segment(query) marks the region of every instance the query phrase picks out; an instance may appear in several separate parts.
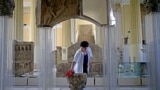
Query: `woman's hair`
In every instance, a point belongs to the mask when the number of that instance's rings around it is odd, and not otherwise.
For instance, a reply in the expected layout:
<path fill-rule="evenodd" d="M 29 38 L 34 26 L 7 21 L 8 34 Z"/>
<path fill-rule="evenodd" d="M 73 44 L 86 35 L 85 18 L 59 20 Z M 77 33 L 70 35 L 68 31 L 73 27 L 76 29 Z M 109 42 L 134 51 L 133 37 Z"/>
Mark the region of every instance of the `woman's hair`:
<path fill-rule="evenodd" d="M 89 46 L 89 43 L 86 41 L 82 41 L 80 45 L 80 46 L 85 48 Z"/>

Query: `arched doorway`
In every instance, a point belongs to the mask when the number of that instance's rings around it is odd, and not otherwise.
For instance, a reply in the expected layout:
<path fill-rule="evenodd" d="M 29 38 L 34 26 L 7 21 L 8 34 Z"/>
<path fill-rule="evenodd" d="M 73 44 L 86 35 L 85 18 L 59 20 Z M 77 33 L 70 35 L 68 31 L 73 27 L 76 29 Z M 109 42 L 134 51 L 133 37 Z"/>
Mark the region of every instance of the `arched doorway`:
<path fill-rule="evenodd" d="M 43 3 L 41 7 L 39 7 L 41 11 L 38 15 L 43 15 L 39 17 L 38 17 L 39 22 L 38 22 L 40 37 L 39 35 L 40 40 L 39 45 L 39 56 L 42 58 L 39 58 L 41 64 L 40 67 L 41 84 L 41 88 L 48 88 L 51 86 L 53 86 L 54 80 L 58 80 L 53 77 L 53 75 L 51 61 L 51 40 L 52 42 L 51 35 L 51 29 L 52 29 L 51 27 L 60 22 L 71 18 L 78 18 L 87 20 L 93 22 L 91 23 L 95 23 L 95 25 L 97 28 L 101 28 L 99 30 L 103 31 L 102 35 L 100 35 L 96 38 L 99 38 L 101 41 L 102 39 L 104 40 L 100 42 L 104 43 L 105 41 L 105 34 L 104 34 L 107 28 L 107 10 L 106 3 L 108 3 L 104 0 L 103 0 L 100 2 L 96 0 L 92 1 L 88 0 L 76 1 L 72 2 L 72 0 L 68 0 L 65 2 L 59 2 L 62 4 L 61 8 L 62 8 L 68 5 L 68 8 L 65 9 L 63 14 L 61 11 L 61 13 L 60 14 L 61 9 L 59 10 L 53 10 L 54 9 L 51 3 L 59 3 L 55 1 L 50 2 L 50 3 L 49 7 L 46 6 L 48 1 L 44 2 L 43 0 L 42 4 Z M 99 41 L 97 40 L 93 40 L 95 39 L 94 35 L 91 35 L 90 32 L 90 27 L 93 27 L 90 25 L 82 25 L 79 27 L 83 30 L 79 31 L 77 32 L 79 32 L 77 40 L 79 41 L 86 40 L 92 42 L 95 48 L 95 41 Z M 103 85 L 104 87 L 103 81 L 103 77 L 91 77 L 90 79 L 92 83 L 93 86 L 95 86 L 95 83 L 98 85 L 98 82 L 93 82 L 97 79 L 101 82 L 100 86 L 101 85 L 103 89 Z M 89 28 L 87 36 L 91 36 L 90 38 L 86 37 L 84 37 L 86 33 L 83 33 L 85 28 L 86 31 L 88 30 L 86 28 Z M 78 7 L 81 9 L 77 9 L 78 11 L 73 10 L 69 7 L 74 7 L 72 6 L 76 7 L 73 9 L 75 9 Z M 65 48 L 66 47 L 62 48 L 62 54 L 68 50 Z M 95 5 L 100 5 L 103 7 L 97 8 L 95 9 Z M 101 67 L 101 73 L 102 74 L 98 76 L 102 76 L 103 70 Z M 101 59 L 101 65 L 102 63 L 102 61 L 107 60 L 103 58 L 104 60 Z M 55 15 L 59 13 L 59 17 Z M 105 44 L 102 45 L 102 49 L 103 48 Z M 94 33 L 93 30 L 91 33 L 95 34 Z M 61 56 L 64 58 L 65 60 L 65 56 Z M 102 58 L 103 55 L 99 56 Z M 46 12 L 48 11 L 47 10 L 51 10 L 51 11 Z M 46 11 L 43 12 L 43 10 L 46 10 Z M 69 13 L 66 13 L 67 10 Z M 67 46 L 67 44 L 63 45 L 66 46 Z M 64 14 L 65 16 L 65 17 L 62 15 Z M 103 8 L 103 10 L 100 9 Z M 75 15 L 72 15 L 73 13 Z M 102 53 L 102 52 L 103 51 L 99 52 Z M 102 65 L 99 66 L 103 67 L 102 66 Z M 51 84 L 48 83 L 51 82 L 53 83 L 49 83 Z M 64 4 L 65 6 L 62 5 Z M 96 73 L 98 72 L 93 72 Z M 47 78 L 49 77 L 50 79 Z M 73 12 L 75 11 L 75 13 Z M 68 14 L 72 14 L 70 15 Z M 67 38 L 66 36 L 65 38 Z M 77 43 L 76 45 L 78 45 Z M 94 47 L 93 49 L 95 49 Z M 62 66 L 64 66 L 63 64 Z M 105 69 L 104 71 L 106 71 Z M 88 8 L 89 7 L 91 8 Z M 47 13 L 44 13 L 45 12 Z M 49 71 L 46 71 L 47 70 Z"/>
<path fill-rule="evenodd" d="M 68 65 L 72 62 L 73 56 L 72 54 L 74 54 L 78 47 L 79 49 L 79 42 L 83 40 L 85 40 L 89 41 L 92 49 L 93 49 L 94 61 L 94 67 L 93 71 L 90 75 L 88 83 L 88 85 L 93 86 L 97 86 L 97 87 L 101 86 L 102 89 L 104 85 L 103 82 L 103 68 L 102 61 L 103 63 L 102 52 L 103 44 L 102 44 L 104 41 L 104 34 L 105 28 L 98 26 L 90 22 L 88 23 L 87 21 L 83 20 L 78 20 L 79 24 L 75 26 L 78 28 L 77 35 L 73 35 L 78 37 L 80 38 L 77 38 L 75 42 L 71 44 L 68 40 L 69 44 L 63 39 L 62 40 L 63 44 L 60 43 L 58 39 L 57 43 L 58 43 L 63 46 L 57 47 L 56 51 L 55 49 L 53 52 L 51 48 L 49 49 L 50 45 L 51 45 L 54 45 L 50 43 L 52 42 L 52 39 L 47 37 L 49 36 L 53 37 L 53 35 L 51 35 L 53 29 L 54 30 L 55 30 L 55 26 L 51 31 L 51 27 L 50 29 L 40 30 L 41 35 L 40 35 L 42 42 L 41 44 L 46 43 L 45 40 L 45 38 L 50 40 L 46 42 L 48 42 L 49 43 L 44 46 L 40 46 L 39 48 L 44 48 L 51 53 L 52 53 L 52 55 L 51 55 L 43 50 L 43 54 L 41 54 L 43 58 L 44 59 L 40 58 L 42 66 L 40 66 L 40 70 L 42 70 L 47 73 L 49 72 L 49 68 L 50 70 L 50 72 L 53 72 L 51 69 L 53 68 L 51 63 L 53 63 L 53 60 L 49 57 L 54 57 L 52 56 L 56 55 L 58 56 L 55 56 L 54 60 L 56 72 L 54 72 L 54 74 L 56 74 L 56 77 L 52 77 L 52 79 L 47 79 L 46 83 L 47 81 L 52 82 L 52 85 L 47 85 L 47 87 L 53 86 L 53 83 L 58 86 L 68 86 L 68 84 L 66 79 L 64 76 L 65 71 L 70 68 L 70 65 Z M 53 73 L 50 74 L 40 74 L 41 78 L 46 78 L 50 76 L 53 76 Z M 86 35 L 89 35 L 89 37 L 84 37 L 86 33 L 83 33 L 82 30 L 85 31 L 83 30 L 90 32 Z M 64 31 L 59 29 L 61 28 L 57 28 L 57 34 L 61 32 L 63 35 L 62 31 Z M 66 38 L 70 37 L 70 35 L 68 35 L 64 37 L 57 36 L 57 38 Z M 64 30 L 68 32 L 66 34 L 71 31 L 64 29 Z M 44 60 L 45 54 L 47 55 L 45 60 Z M 69 56 L 72 56 L 72 59 L 69 59 Z M 61 22 L 64 23 L 69 21 L 71 20 L 67 20 L 66 22 Z M 97 32 L 97 35 L 95 35 L 94 32 Z M 91 26 L 95 28 L 93 30 L 91 27 Z M 42 39 L 42 37 L 45 33 L 45 35 Z M 95 82 L 95 78 L 96 80 L 98 82 Z M 64 24 L 65 28 L 68 28 L 65 26 Z M 53 53 L 57 53 L 55 54 L 53 55 Z M 56 40 L 53 40 L 54 41 L 56 42 Z M 41 49 L 40 51 L 37 52 L 41 52 Z M 47 58 L 49 61 L 46 60 Z M 43 80 L 42 82 L 44 82 L 44 79 Z M 95 38 L 96 36 L 98 37 L 96 38 Z M 71 51 L 71 52 L 69 51 L 70 49 Z M 56 34 L 55 32 L 54 35 Z M 45 71 L 46 70 L 48 70 L 48 71 Z M 47 33 L 48 31 L 48 35 Z M 92 37 L 93 35 L 94 37 Z M 74 52 L 72 52 L 73 50 Z M 92 26 L 93 25 L 95 26 Z M 93 31 L 90 31 L 91 30 Z M 93 33 L 90 33 L 91 32 Z M 75 47 L 77 48 L 74 48 Z M 59 60 L 60 59 L 62 60 Z M 50 65 L 52 66 L 49 66 Z M 53 82 L 54 81 L 56 82 Z"/>
<path fill-rule="evenodd" d="M 57 31 L 56 31 L 58 35 L 56 40 L 57 42 L 57 48 L 54 52 L 56 56 L 55 61 L 57 72 L 57 79 L 56 77 L 57 83 L 58 85 L 62 85 L 58 80 L 62 79 L 62 76 L 66 82 L 65 86 L 66 85 L 68 84 L 65 78 L 64 77 L 64 73 L 69 69 L 70 69 L 71 64 L 73 60 L 73 57 L 77 49 L 79 49 L 80 42 L 86 40 L 84 41 L 88 41 L 92 50 L 93 54 L 93 68 L 89 75 L 89 80 L 87 85 L 93 86 L 97 85 L 97 82 L 95 85 L 95 80 L 94 82 L 95 77 L 103 78 L 102 59 L 102 55 L 103 39 L 102 41 L 103 36 L 102 34 L 103 30 L 99 29 L 100 27 L 93 23 L 85 20 L 79 19 L 70 19 L 72 20 L 67 20 L 61 23 L 62 26 L 57 28 Z M 75 25 L 73 30 L 70 30 L 72 25 L 72 24 Z M 73 34 L 69 31 L 73 31 L 74 34 Z M 98 85 L 102 85 L 103 79 L 101 83 L 101 84 Z M 72 23 L 73 20 L 75 23 Z M 66 32 L 66 34 L 62 33 L 65 32 Z M 68 27 L 66 26 L 67 24 L 68 26 Z M 72 39 L 76 38 L 75 39 L 75 40 Z M 70 43 L 71 42 L 73 43 Z"/>

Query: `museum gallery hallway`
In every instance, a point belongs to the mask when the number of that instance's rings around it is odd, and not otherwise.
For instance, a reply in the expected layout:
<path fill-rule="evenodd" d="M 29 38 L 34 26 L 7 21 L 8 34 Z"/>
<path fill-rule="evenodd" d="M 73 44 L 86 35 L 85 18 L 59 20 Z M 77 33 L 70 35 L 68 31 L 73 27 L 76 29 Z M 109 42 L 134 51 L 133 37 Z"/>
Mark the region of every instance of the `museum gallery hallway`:
<path fill-rule="evenodd" d="M 1 0 L 0 5 L 0 90 L 68 90 L 86 87 L 84 90 L 159 90 L 160 88 L 160 36 L 160 0 Z M 84 62 L 82 58 L 75 60 L 76 55 L 75 54 L 78 49 L 81 50 L 80 42 L 87 41 L 89 44 L 90 51 L 93 55 L 92 59 L 92 63 L 87 66 L 89 71 L 88 75 L 80 73 L 76 73 L 70 78 L 66 78 L 66 71 L 70 70 L 71 66 L 74 61 L 80 61 Z M 91 56 L 92 56 L 89 52 L 84 52 Z"/>

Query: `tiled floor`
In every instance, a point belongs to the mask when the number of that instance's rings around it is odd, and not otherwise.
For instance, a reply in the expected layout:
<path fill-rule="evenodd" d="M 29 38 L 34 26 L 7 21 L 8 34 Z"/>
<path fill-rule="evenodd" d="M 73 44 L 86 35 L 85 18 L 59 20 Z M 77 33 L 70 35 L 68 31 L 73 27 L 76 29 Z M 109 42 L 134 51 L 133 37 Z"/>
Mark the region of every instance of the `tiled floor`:
<path fill-rule="evenodd" d="M 133 87 L 135 88 L 131 87 L 119 87 L 121 88 L 117 88 L 117 90 L 151 90 L 146 87 Z M 37 87 L 29 87 L 21 86 L 17 86 L 15 87 L 14 87 L 10 90 L 41 90 Z M 87 87 L 83 89 L 86 90 L 108 90 L 103 88 L 104 87 Z M 71 90 L 69 88 L 65 87 L 59 87 L 50 89 L 48 90 Z"/>
<path fill-rule="evenodd" d="M 29 88 L 29 87 L 24 88 L 26 87 L 15 87 L 10 90 L 39 90 L 39 88 L 33 87 Z M 86 87 L 88 88 L 84 88 L 84 90 L 105 90 L 101 87 Z M 71 90 L 68 88 L 63 87 L 59 88 L 54 88 L 48 90 Z"/>

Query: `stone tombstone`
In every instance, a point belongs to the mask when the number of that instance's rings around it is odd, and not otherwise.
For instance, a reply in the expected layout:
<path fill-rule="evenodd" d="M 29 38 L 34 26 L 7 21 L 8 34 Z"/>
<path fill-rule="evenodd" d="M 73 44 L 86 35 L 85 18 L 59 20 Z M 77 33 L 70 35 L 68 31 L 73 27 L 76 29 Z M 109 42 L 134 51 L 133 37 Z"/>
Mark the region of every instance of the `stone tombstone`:
<path fill-rule="evenodd" d="M 65 72 L 69 70 L 71 67 L 71 63 L 59 63 L 61 64 L 57 64 L 56 67 L 57 70 L 55 71 L 57 71 L 56 76 L 59 77 L 64 77 L 65 76 Z"/>
<path fill-rule="evenodd" d="M 37 7 L 37 11 L 40 10 L 42 11 L 36 13 L 40 13 L 36 15 L 38 16 L 37 17 L 40 19 L 36 19 L 40 21 L 37 21 L 38 26 L 52 26 L 56 25 L 56 24 L 68 19 L 75 17 L 77 17 L 80 13 L 80 5 L 79 0 L 41 0 L 41 2 L 40 6 Z"/>
<path fill-rule="evenodd" d="M 102 48 L 97 45 L 94 44 L 89 42 L 89 45 L 92 50 L 93 55 L 93 59 L 92 62 L 94 62 L 101 63 L 102 61 Z M 80 42 L 78 42 L 72 45 L 68 48 L 68 62 L 72 62 L 74 57 L 75 52 L 80 48 Z"/>
<path fill-rule="evenodd" d="M 15 69 L 15 76 L 17 77 L 29 72 L 32 72 L 34 68 L 34 46 L 33 42 L 19 42 L 15 41 L 15 67 L 14 65 Z"/>
<path fill-rule="evenodd" d="M 89 74 L 88 75 L 89 77 L 100 76 L 100 78 L 103 74 L 103 70 L 102 63 L 100 63 L 94 62 L 93 64 L 92 62 L 92 67 Z"/>
<path fill-rule="evenodd" d="M 54 56 L 54 58 L 55 62 L 54 60 L 55 64 L 59 64 L 59 62 L 61 62 L 62 58 L 62 54 L 61 50 L 62 52 L 62 47 L 58 46 L 56 47 L 57 49 L 53 52 Z"/>

